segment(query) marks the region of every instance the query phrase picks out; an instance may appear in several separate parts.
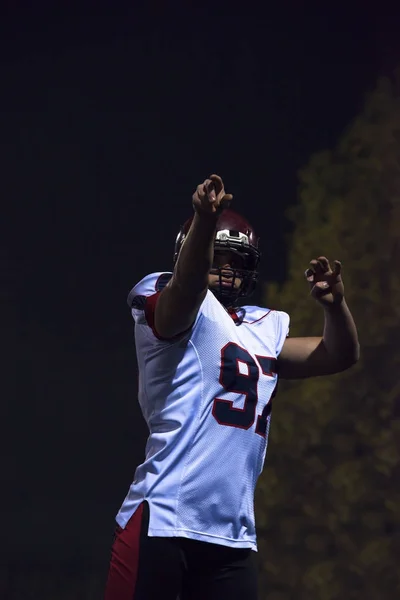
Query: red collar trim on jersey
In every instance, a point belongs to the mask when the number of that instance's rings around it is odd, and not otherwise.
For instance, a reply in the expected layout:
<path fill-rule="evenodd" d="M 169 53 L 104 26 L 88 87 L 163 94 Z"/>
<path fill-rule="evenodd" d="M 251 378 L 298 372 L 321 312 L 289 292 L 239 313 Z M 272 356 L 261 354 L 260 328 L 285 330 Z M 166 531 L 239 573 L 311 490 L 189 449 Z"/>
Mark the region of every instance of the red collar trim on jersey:
<path fill-rule="evenodd" d="M 235 323 L 239 322 L 239 317 L 236 311 L 232 308 L 229 308 L 227 309 L 228 313 L 231 317 Z"/>
<path fill-rule="evenodd" d="M 257 319 L 253 321 L 248 321 L 244 320 L 245 314 L 243 311 L 241 315 L 233 308 L 228 308 L 227 311 L 230 316 L 235 323 L 236 324 L 244 323 L 249 324 L 253 324 L 259 322 L 271 313 L 274 312 L 273 309 L 269 310 L 263 315 Z"/>

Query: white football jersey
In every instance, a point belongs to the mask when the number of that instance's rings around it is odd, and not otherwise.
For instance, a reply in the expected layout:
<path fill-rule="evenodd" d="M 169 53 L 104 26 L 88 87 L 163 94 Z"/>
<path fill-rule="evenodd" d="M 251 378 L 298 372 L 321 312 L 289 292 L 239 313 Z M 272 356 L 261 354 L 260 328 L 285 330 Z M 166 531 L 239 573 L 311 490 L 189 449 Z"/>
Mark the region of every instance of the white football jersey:
<path fill-rule="evenodd" d="M 152 307 L 156 296 L 171 277 L 171 273 L 155 273 L 145 277 L 130 292 L 128 299 L 135 325 L 135 338 L 139 372 L 139 402 L 149 430 L 144 463 L 137 467 L 132 485 L 116 517 L 118 524 L 123 528 L 141 502 L 145 500 L 149 503 L 149 536 L 182 537 L 235 547 L 257 549 L 254 510 L 254 490 L 265 460 L 270 421 L 271 397 L 277 385 L 276 360 L 288 335 L 289 317 L 286 313 L 253 306 L 244 306 L 231 315 L 209 290 L 191 329 L 176 340 L 161 340 L 153 329 Z"/>

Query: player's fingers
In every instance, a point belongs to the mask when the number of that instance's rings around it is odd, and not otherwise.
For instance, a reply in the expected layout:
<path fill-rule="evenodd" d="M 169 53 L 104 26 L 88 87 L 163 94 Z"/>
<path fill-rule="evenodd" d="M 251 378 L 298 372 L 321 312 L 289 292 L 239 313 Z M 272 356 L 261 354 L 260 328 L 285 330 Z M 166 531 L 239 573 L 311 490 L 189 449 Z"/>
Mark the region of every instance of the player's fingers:
<path fill-rule="evenodd" d="M 329 283 L 326 281 L 320 281 L 316 282 L 314 287 L 319 290 L 323 290 L 325 291 L 329 289 L 330 289 Z"/>
<path fill-rule="evenodd" d="M 207 195 L 209 200 L 213 203 L 216 199 L 216 193 L 215 186 L 212 180 L 206 180 L 205 184 L 204 185 L 205 194 Z"/>
<path fill-rule="evenodd" d="M 221 177 L 215 174 L 213 174 L 210 176 L 210 180 L 213 182 L 217 196 L 223 189 L 224 185 Z"/>
<path fill-rule="evenodd" d="M 335 260 L 334 263 L 334 274 L 337 276 L 341 274 L 342 266 L 341 262 L 337 260 Z"/>
<path fill-rule="evenodd" d="M 313 285 L 314 284 L 315 274 L 314 270 L 312 268 L 308 268 L 307 270 L 306 268 L 305 274 L 304 272 L 306 278 L 309 283 Z"/>
<path fill-rule="evenodd" d="M 312 268 L 315 272 L 316 273 L 322 273 L 323 271 L 321 264 L 319 263 L 317 259 L 312 259 L 310 262 L 311 269 Z"/>
<path fill-rule="evenodd" d="M 206 194 L 205 187 L 205 182 L 203 183 L 198 185 L 196 189 L 196 191 L 194 195 L 197 195 L 199 199 L 202 199 L 205 195 Z"/>
<path fill-rule="evenodd" d="M 323 256 L 321 256 L 317 259 L 319 264 L 320 264 L 323 271 L 324 272 L 326 272 L 330 270 L 330 266 L 329 262 L 327 258 Z"/>
<path fill-rule="evenodd" d="M 206 179 L 201 185 L 205 193 L 207 193 L 207 190 L 209 186 L 212 182 L 211 179 Z"/>

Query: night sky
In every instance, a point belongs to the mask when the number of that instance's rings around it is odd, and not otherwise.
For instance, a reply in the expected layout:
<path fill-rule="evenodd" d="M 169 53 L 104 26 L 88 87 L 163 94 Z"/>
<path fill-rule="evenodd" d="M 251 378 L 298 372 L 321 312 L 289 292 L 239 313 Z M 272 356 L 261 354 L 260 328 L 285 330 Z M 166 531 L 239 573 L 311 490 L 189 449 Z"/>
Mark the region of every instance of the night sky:
<path fill-rule="evenodd" d="M 145 3 L 147 8 L 95 9 L 87 7 L 87 17 L 64 9 L 50 10 L 4 8 L 0 19 L 1 65 L 0 121 L 2 216 L 1 222 L 2 324 L 1 517 L 2 561 L 107 560 L 115 516 L 132 479 L 135 467 L 143 457 L 146 430 L 136 402 L 136 364 L 133 342 L 133 323 L 125 300 L 131 287 L 148 272 L 171 268 L 173 245 L 179 226 L 191 213 L 191 196 L 197 184 L 214 171 L 222 176 L 236 208 L 256 224 L 262 239 L 262 279 L 285 279 L 285 247 L 289 226 L 283 214 L 286 207 L 296 202 L 298 170 L 314 152 L 331 147 L 362 106 L 365 93 L 374 87 L 378 75 L 389 74 L 399 61 L 399 13 L 380 15 L 360 1 L 342 11 L 323 2 L 318 11 L 302 8 L 299 1 L 253 12 L 231 10 L 233 4 L 218 3 L 219 14 L 204 2 L 199 9 L 183 8 L 183 3 Z"/>

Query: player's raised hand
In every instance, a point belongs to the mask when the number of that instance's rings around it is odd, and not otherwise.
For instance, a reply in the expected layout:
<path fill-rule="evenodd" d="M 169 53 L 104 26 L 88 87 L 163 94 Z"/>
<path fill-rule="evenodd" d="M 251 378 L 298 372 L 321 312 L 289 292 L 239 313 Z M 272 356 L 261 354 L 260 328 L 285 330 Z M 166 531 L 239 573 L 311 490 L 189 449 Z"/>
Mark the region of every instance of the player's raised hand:
<path fill-rule="evenodd" d="M 219 214 L 223 209 L 228 208 L 233 196 L 230 194 L 226 194 L 222 179 L 217 175 L 213 174 L 201 184 L 197 186 L 197 188 L 192 198 L 194 210 L 200 214 Z"/>
<path fill-rule="evenodd" d="M 344 287 L 341 276 L 341 263 L 335 259 L 334 264 L 333 270 L 327 258 L 321 255 L 318 259 L 314 259 L 310 261 L 310 267 L 305 272 L 306 279 L 309 283 L 311 291 L 311 295 L 320 303 L 325 306 L 330 306 L 341 303 L 344 296 Z"/>

